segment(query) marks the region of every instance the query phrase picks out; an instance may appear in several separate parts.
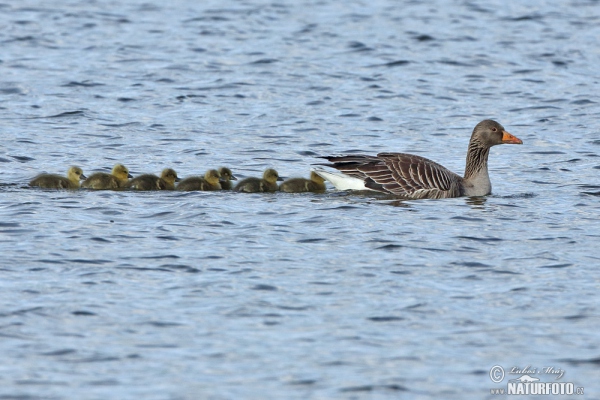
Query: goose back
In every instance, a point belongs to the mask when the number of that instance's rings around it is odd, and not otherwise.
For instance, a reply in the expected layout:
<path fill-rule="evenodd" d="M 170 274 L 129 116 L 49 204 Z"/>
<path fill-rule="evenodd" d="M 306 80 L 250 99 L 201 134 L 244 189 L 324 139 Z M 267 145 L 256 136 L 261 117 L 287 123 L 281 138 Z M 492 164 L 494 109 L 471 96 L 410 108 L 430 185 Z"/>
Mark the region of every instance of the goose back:
<path fill-rule="evenodd" d="M 403 153 L 380 153 L 376 156 L 362 155 L 324 157 L 331 162 L 330 166 L 337 169 L 347 175 L 363 180 L 366 189 L 387 193 L 402 197 L 415 199 L 428 198 L 442 198 L 457 197 L 462 195 L 461 188 L 463 178 L 437 163 L 424 157 Z"/>

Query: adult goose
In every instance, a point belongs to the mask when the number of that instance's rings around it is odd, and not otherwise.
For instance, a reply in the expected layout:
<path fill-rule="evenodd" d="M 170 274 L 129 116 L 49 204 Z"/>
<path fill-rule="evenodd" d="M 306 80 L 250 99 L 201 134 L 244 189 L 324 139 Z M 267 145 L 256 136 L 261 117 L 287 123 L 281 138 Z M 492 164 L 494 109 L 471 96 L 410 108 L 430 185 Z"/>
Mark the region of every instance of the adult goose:
<path fill-rule="evenodd" d="M 411 199 L 436 199 L 466 196 L 484 196 L 491 193 L 491 184 L 488 172 L 488 157 L 491 146 L 502 144 L 522 144 L 522 140 L 507 132 L 502 125 L 492 120 L 483 120 L 475 126 L 468 147 L 464 178 L 454 173 L 439 164 L 420 156 L 402 153 L 380 153 L 375 156 L 363 155 L 335 156 L 323 157 L 332 164 L 323 164 L 341 171 L 343 175 L 319 169 L 314 170 L 340 190 L 368 190 L 390 194 Z"/>

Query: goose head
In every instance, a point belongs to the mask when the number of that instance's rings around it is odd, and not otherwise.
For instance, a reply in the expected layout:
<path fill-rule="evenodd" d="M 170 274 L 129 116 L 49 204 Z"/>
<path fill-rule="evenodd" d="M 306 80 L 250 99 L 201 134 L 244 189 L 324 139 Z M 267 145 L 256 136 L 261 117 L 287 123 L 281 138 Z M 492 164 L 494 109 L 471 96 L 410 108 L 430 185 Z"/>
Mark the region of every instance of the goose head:
<path fill-rule="evenodd" d="M 523 144 L 522 140 L 507 132 L 503 126 L 497 122 L 492 120 L 483 120 L 475 126 L 471 138 L 471 142 L 482 148 L 487 148 L 501 144 Z"/>
<path fill-rule="evenodd" d="M 112 171 L 112 175 L 120 181 L 126 181 L 130 178 L 134 178 L 133 177 L 129 172 L 128 168 L 126 167 L 122 164 L 117 164 L 113 167 Z"/>
<path fill-rule="evenodd" d="M 214 169 L 211 169 L 206 172 L 204 178 L 210 185 L 218 185 L 221 178 L 220 172 Z"/>

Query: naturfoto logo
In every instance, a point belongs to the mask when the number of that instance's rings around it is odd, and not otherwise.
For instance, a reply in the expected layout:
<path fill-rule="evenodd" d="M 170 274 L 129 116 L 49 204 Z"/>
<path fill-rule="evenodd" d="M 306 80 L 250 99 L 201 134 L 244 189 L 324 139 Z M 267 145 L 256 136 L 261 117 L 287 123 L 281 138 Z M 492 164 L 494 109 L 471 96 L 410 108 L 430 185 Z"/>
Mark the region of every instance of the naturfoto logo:
<path fill-rule="evenodd" d="M 537 368 L 528 366 L 524 368 L 516 367 L 510 368 L 508 374 L 520 376 L 508 380 L 506 384 L 506 388 L 493 388 L 489 390 L 492 395 L 573 395 L 571 394 L 584 395 L 584 387 L 575 387 L 574 383 L 570 382 L 556 382 L 564 376 L 565 372 L 562 368 L 550 367 Z M 496 365 L 491 368 L 489 374 L 490 379 L 495 383 L 499 383 L 503 382 L 507 374 L 505 370 L 502 366 Z M 540 378 L 532 375 L 540 375 L 553 378 L 553 381 L 545 382 Z"/>

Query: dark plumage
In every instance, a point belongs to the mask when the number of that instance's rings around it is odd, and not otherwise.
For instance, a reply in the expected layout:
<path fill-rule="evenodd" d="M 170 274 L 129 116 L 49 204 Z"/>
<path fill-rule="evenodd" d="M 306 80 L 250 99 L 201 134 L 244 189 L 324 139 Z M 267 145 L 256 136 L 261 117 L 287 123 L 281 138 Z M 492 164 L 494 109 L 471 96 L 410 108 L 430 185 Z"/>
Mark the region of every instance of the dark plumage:
<path fill-rule="evenodd" d="M 207 171 L 203 177 L 190 177 L 185 179 L 181 181 L 177 187 L 177 190 L 184 191 L 210 191 L 221 190 L 221 186 L 220 182 L 221 174 L 216 170 L 212 169 Z"/>
<path fill-rule="evenodd" d="M 167 168 L 162 171 L 161 177 L 151 174 L 143 174 L 127 182 L 124 187 L 130 189 L 143 191 L 166 190 L 174 190 L 174 183 L 179 180 L 176 173 L 173 169 Z"/>
<path fill-rule="evenodd" d="M 40 174 L 30 181 L 29 186 L 53 189 L 76 189 L 80 187 L 79 181 L 86 178 L 81 168 L 73 166 L 68 169 L 66 177 L 54 174 Z"/>
<path fill-rule="evenodd" d="M 293 178 L 286 180 L 279 186 L 279 190 L 285 192 L 291 193 L 312 192 L 318 192 L 326 190 L 325 179 L 312 170 L 310 174 L 310 179 L 300 178 Z"/>
<path fill-rule="evenodd" d="M 129 178 L 132 178 L 127 167 L 121 164 L 118 164 L 113 167 L 111 174 L 101 172 L 93 174 L 82 183 L 82 187 L 91 189 L 102 190 L 113 190 L 121 188 L 127 183 Z"/>
<path fill-rule="evenodd" d="M 413 199 L 432 198 L 447 198 L 463 196 L 483 196 L 491 193 L 491 184 L 488 172 L 488 157 L 491 146 L 502 144 L 522 144 L 521 140 L 505 131 L 503 126 L 493 120 L 484 120 L 475 126 L 469 143 L 464 177 L 459 176 L 439 164 L 420 156 L 401 153 L 380 153 L 376 156 L 360 155 L 323 157 L 332 163 L 326 165 L 341 171 L 344 175 L 336 174 L 321 170 L 315 171 L 340 189 L 350 189 L 371 190 Z"/>
<path fill-rule="evenodd" d="M 254 193 L 255 192 L 274 192 L 278 190 L 277 180 L 281 180 L 276 170 L 272 169 L 267 169 L 264 173 L 262 179 L 253 177 L 246 178 L 241 181 L 235 186 L 234 190 L 240 192 Z"/>

